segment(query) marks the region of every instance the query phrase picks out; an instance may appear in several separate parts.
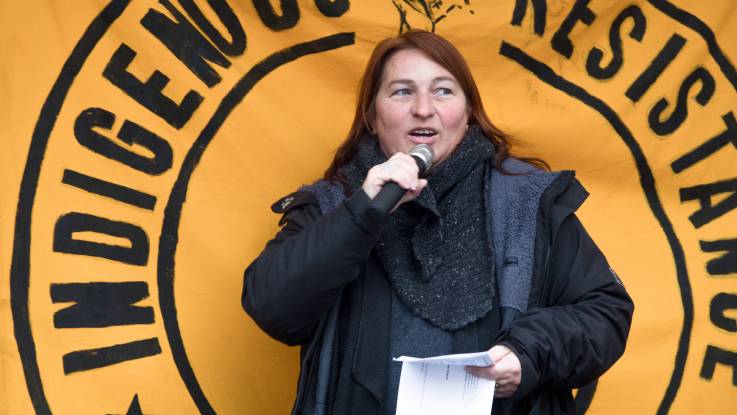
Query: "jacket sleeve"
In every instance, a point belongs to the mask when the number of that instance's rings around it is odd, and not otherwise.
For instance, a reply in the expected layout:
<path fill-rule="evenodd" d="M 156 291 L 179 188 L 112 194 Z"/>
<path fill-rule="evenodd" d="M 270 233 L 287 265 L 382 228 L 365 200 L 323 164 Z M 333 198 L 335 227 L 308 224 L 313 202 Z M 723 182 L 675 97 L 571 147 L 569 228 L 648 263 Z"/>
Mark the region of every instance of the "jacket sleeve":
<path fill-rule="evenodd" d="M 623 353 L 628 335 L 634 306 L 624 287 L 578 219 L 572 214 L 563 221 L 552 249 L 547 277 L 543 286 L 543 295 L 547 297 L 547 306 L 532 309 L 513 322 L 500 336 L 499 344 L 505 344 L 514 350 L 520 360 L 522 368 L 522 379 L 516 395 L 523 396 L 536 388 L 575 388 L 583 386 L 604 373 Z"/>
<path fill-rule="evenodd" d="M 265 332 L 275 339 L 290 345 L 302 344 L 308 340 L 318 323 L 336 300 L 341 287 L 355 279 L 358 275 L 379 235 L 380 229 L 386 217 L 369 208 L 370 199 L 361 189 L 328 214 L 321 216 L 317 206 L 308 204 L 297 206 L 287 211 L 281 222 L 284 226 L 245 271 L 242 304 L 245 310 Z"/>

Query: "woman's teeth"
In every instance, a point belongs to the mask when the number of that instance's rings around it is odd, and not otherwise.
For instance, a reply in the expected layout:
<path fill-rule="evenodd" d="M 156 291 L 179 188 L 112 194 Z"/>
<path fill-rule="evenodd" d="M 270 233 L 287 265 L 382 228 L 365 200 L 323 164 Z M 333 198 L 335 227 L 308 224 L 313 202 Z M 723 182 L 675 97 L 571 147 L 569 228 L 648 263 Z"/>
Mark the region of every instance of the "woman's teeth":
<path fill-rule="evenodd" d="M 417 136 L 425 137 L 429 137 L 434 135 L 437 134 L 435 130 L 429 130 L 423 129 L 421 130 L 414 130 L 410 132 L 410 135 Z"/>

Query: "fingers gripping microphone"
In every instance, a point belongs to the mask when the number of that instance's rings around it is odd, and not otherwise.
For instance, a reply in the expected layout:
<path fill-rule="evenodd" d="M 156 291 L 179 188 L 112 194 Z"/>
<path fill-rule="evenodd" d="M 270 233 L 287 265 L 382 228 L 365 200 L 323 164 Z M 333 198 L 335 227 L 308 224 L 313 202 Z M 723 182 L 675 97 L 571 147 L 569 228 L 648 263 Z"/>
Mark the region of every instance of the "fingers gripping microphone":
<path fill-rule="evenodd" d="M 389 213 L 391 210 L 405 194 L 408 190 L 401 187 L 396 183 L 391 181 L 386 183 L 372 201 L 372 207 L 377 210 L 383 213 Z M 419 175 L 424 174 L 432 165 L 434 154 L 432 148 L 427 144 L 419 144 L 410 150 L 408 154 L 413 157 L 416 162 L 419 169 Z"/>

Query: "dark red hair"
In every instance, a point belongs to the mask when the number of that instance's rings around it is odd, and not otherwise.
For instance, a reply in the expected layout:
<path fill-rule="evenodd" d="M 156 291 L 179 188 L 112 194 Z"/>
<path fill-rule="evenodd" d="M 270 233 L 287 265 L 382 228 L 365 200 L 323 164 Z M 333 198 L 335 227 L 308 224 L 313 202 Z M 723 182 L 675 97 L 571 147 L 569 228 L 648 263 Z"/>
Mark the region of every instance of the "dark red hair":
<path fill-rule="evenodd" d="M 344 183 L 344 179 L 339 172 L 340 168 L 352 160 L 356 153 L 362 136 L 370 131 L 370 123 L 375 118 L 375 98 L 379 88 L 384 67 L 389 58 L 398 51 L 410 49 L 417 49 L 450 72 L 458 82 L 466 97 L 469 108 L 469 125 L 478 125 L 496 148 L 495 166 L 503 172 L 501 164 L 510 154 L 510 137 L 492 124 L 484 108 L 479 91 L 466 61 L 455 46 L 437 34 L 421 30 L 410 30 L 396 37 L 383 40 L 376 45 L 369 59 L 358 89 L 357 103 L 354 117 L 347 138 L 338 148 L 331 164 L 325 173 L 325 178 L 337 183 Z M 531 158 L 521 158 L 524 160 L 547 169 L 547 164 L 542 160 Z"/>

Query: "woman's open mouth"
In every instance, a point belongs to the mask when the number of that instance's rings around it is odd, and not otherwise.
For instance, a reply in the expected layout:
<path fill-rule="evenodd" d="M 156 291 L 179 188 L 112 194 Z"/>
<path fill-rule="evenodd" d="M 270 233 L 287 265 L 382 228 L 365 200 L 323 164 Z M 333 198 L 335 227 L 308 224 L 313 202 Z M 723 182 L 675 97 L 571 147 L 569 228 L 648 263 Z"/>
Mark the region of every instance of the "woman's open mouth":
<path fill-rule="evenodd" d="M 430 143 L 434 141 L 438 134 L 438 131 L 432 128 L 417 128 L 410 130 L 408 134 L 413 142 L 422 143 Z"/>

